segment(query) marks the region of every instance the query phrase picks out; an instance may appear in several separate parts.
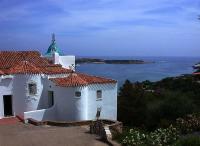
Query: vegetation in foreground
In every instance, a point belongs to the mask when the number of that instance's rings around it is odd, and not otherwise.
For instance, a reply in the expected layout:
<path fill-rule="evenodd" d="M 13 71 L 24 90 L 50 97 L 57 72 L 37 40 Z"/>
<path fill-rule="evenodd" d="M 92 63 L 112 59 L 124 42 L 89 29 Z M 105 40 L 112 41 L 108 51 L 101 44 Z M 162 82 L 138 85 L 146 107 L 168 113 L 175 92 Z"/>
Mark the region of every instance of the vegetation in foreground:
<path fill-rule="evenodd" d="M 178 140 L 175 144 L 175 146 L 199 146 L 200 144 L 200 137 L 198 136 L 187 136 L 189 137 L 182 138 Z"/>
<path fill-rule="evenodd" d="M 122 121 L 125 127 L 128 127 L 122 135 L 118 137 L 123 144 L 126 145 L 140 146 L 147 145 L 175 145 L 179 146 L 180 144 L 189 142 L 193 143 L 197 143 L 200 145 L 198 138 L 194 137 L 188 137 L 184 139 L 182 137 L 190 133 L 198 132 L 200 129 L 200 114 L 193 114 L 200 112 L 200 76 L 185 75 L 180 77 L 167 78 L 162 80 L 158 82 L 152 82 L 148 81 L 132 83 L 127 80 L 121 88 L 119 93 L 118 100 L 118 120 Z M 176 129 L 174 131 L 171 129 Z M 137 128 L 138 130 L 134 129 Z"/>

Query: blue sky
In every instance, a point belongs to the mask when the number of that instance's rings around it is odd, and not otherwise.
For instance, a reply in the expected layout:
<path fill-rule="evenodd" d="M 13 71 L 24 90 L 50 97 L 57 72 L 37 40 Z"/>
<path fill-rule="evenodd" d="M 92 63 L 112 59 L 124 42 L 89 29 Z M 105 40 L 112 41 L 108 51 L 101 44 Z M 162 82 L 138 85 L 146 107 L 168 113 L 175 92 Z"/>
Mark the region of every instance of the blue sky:
<path fill-rule="evenodd" d="M 85 56 L 200 56 L 200 21 L 197 20 L 198 15 L 200 15 L 200 0 L 0 0 L 0 46 L 1 50 L 38 50 L 44 53 L 47 49 L 51 40 L 51 34 L 55 33 L 58 46 L 62 49 L 65 54 L 71 54 Z"/>

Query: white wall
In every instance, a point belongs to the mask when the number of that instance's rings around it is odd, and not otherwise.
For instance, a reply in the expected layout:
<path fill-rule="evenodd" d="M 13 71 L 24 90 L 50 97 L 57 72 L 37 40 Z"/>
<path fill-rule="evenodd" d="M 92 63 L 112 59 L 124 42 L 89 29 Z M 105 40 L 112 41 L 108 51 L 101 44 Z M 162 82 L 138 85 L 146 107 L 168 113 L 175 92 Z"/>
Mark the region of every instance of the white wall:
<path fill-rule="evenodd" d="M 46 109 L 36 110 L 34 111 L 24 112 L 24 119 L 26 119 L 30 118 L 34 119 L 38 121 L 52 120 L 54 120 L 52 121 L 57 120 L 56 109 L 56 105 L 53 106 L 53 107 Z"/>
<path fill-rule="evenodd" d="M 73 64 L 75 67 L 75 56 L 59 56 L 59 61 L 61 65 L 65 68 L 70 69 L 69 67 Z"/>
<path fill-rule="evenodd" d="M 77 121 L 84 120 L 88 120 L 95 119 L 96 114 L 98 106 L 99 107 L 103 108 L 102 109 L 100 118 L 103 118 L 115 120 L 117 119 L 117 84 L 95 84 L 91 85 L 82 87 L 61 87 L 52 85 L 52 90 L 54 91 L 55 101 L 55 102 L 57 106 L 57 110 L 58 120 Z M 97 90 L 102 90 L 102 98 L 101 100 L 97 100 L 96 93 Z M 77 91 L 81 91 L 81 97 L 79 98 L 75 97 L 75 92 Z"/>
<path fill-rule="evenodd" d="M 13 81 L 11 78 L 6 78 L 8 79 L 2 78 L 0 81 L 0 119 L 4 117 L 4 106 L 3 99 L 3 95 L 12 95 Z"/>
<path fill-rule="evenodd" d="M 94 119 L 96 115 L 97 109 L 99 107 L 101 107 L 101 114 L 100 118 L 115 120 L 117 119 L 117 84 L 98 84 L 94 85 L 90 85 L 88 88 L 88 120 Z M 102 99 L 97 99 L 96 91 L 98 90 L 102 90 Z"/>
<path fill-rule="evenodd" d="M 73 121 L 86 120 L 87 118 L 87 87 L 70 87 L 68 88 L 64 87 L 60 87 L 56 86 L 55 91 L 55 101 L 57 105 L 57 109 L 58 119 L 61 120 Z M 75 92 L 77 91 L 81 91 L 81 97 L 75 97 Z"/>
<path fill-rule="evenodd" d="M 53 60 L 54 64 L 59 64 L 59 54 L 56 52 L 54 52 L 52 58 L 53 56 Z"/>
<path fill-rule="evenodd" d="M 13 103 L 15 115 L 18 115 L 23 116 L 24 111 L 25 112 L 39 109 L 39 104 L 41 100 L 43 88 L 43 84 L 41 80 L 41 75 L 15 75 L 13 82 Z M 37 85 L 37 94 L 35 95 L 29 95 L 28 88 L 28 83 L 36 83 Z"/>
<path fill-rule="evenodd" d="M 13 79 L 2 79 L 0 82 L 0 118 L 4 117 L 3 102 L 3 95 L 13 95 L 13 109 L 14 115 L 24 116 L 25 113 L 28 118 L 32 115 L 39 120 L 62 120 L 71 121 L 90 120 L 95 118 L 98 106 L 102 108 L 101 117 L 99 118 L 103 118 L 115 120 L 117 119 L 117 84 L 95 84 L 87 86 L 81 87 L 61 87 L 57 86 L 47 78 L 42 78 L 41 75 L 15 75 Z M 54 108 L 51 112 L 47 112 L 50 110 L 45 110 L 48 106 L 48 91 L 54 91 L 54 102 L 56 106 Z M 30 96 L 28 93 L 28 82 L 33 82 L 37 83 L 37 94 L 34 96 Z M 97 101 L 96 92 L 97 90 L 102 90 L 102 99 Z M 75 91 L 81 91 L 81 97 L 75 97 Z"/>
<path fill-rule="evenodd" d="M 50 60 L 55 64 L 61 64 L 62 66 L 63 67 L 69 69 L 70 69 L 70 66 L 72 66 L 72 63 L 75 67 L 75 56 L 71 55 L 63 56 L 59 56 L 57 53 L 52 56 L 50 57 L 44 57 L 47 58 L 49 60 Z"/>
<path fill-rule="evenodd" d="M 39 104 L 39 108 L 37 109 L 45 109 L 49 108 L 48 95 L 48 91 L 53 91 L 54 93 L 54 102 L 56 102 L 55 99 L 56 101 L 55 92 L 56 89 L 54 88 L 56 87 L 54 83 L 52 82 L 47 78 L 42 78 L 43 88 L 43 89 L 40 102 Z M 58 76 L 56 77 L 60 77 L 62 76 Z M 55 77 L 54 75 L 53 79 Z"/>

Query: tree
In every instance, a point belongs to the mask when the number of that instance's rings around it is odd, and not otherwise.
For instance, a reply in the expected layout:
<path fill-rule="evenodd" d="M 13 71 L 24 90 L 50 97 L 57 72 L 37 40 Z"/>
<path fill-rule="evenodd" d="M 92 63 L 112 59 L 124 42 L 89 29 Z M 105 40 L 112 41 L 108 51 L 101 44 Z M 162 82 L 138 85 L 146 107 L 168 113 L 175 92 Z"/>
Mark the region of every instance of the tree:
<path fill-rule="evenodd" d="M 124 85 L 120 88 L 119 96 L 118 97 L 118 119 L 124 123 L 125 124 L 133 126 L 141 126 L 144 124 L 146 117 L 146 102 L 144 96 L 144 91 L 141 84 L 137 83 L 133 84 L 128 80 L 126 80 Z"/>

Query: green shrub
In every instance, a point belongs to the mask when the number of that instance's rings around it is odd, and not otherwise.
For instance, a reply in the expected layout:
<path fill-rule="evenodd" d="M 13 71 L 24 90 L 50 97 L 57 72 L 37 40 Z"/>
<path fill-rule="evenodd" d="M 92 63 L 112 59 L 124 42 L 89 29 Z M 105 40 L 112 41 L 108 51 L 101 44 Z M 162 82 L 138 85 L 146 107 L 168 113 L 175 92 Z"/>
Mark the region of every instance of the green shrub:
<path fill-rule="evenodd" d="M 123 132 L 121 133 L 119 133 L 113 136 L 113 139 L 119 142 L 120 143 L 122 143 L 123 139 L 128 135 L 131 128 L 132 127 L 129 127 L 123 126 Z"/>
<path fill-rule="evenodd" d="M 177 141 L 178 142 L 174 145 L 176 146 L 200 146 L 200 136 L 188 136 L 190 137 L 183 138 Z"/>
<path fill-rule="evenodd" d="M 166 91 L 159 96 L 162 97 L 161 100 L 154 101 L 154 103 L 148 104 L 147 119 L 145 125 L 145 126 L 148 130 L 152 130 L 158 127 L 166 128 L 167 127 L 170 125 L 175 123 L 177 118 L 180 117 L 182 117 L 188 114 L 192 113 L 196 111 L 196 107 L 191 99 L 186 97 L 186 96 L 179 92 Z"/>
<path fill-rule="evenodd" d="M 129 133 L 128 133 L 124 139 L 123 138 L 122 144 L 129 146 L 142 146 L 146 144 L 146 137 L 147 135 L 140 131 L 136 129 L 130 129 Z"/>
<path fill-rule="evenodd" d="M 150 131 L 154 130 L 159 127 L 165 128 L 172 124 L 173 125 L 175 124 L 178 117 L 182 117 L 188 114 L 196 113 L 200 111 L 200 83 L 196 83 L 200 79 L 193 76 L 187 75 L 189 76 L 183 76 L 163 79 L 163 80 L 156 82 L 152 82 L 148 81 L 132 83 L 127 80 L 120 89 L 118 97 L 118 120 L 123 122 L 124 125 L 129 126 L 135 127 L 144 128 Z"/>
<path fill-rule="evenodd" d="M 185 116 L 187 117 L 182 118 L 178 118 L 176 121 L 176 126 L 180 129 L 181 133 L 185 134 L 194 132 L 199 131 L 200 131 L 200 114 L 194 114 L 190 115 Z"/>
<path fill-rule="evenodd" d="M 157 146 L 169 146 L 175 142 L 176 142 L 179 137 L 179 133 L 176 128 L 175 128 L 172 126 L 168 127 L 170 128 L 162 129 L 160 128 L 156 130 L 155 131 L 150 133 L 148 137 L 148 144 L 154 146 L 154 145 Z"/>
<path fill-rule="evenodd" d="M 144 95 L 144 93 L 142 87 L 139 83 L 134 86 L 134 88 L 133 89 L 133 85 L 128 79 L 120 90 L 118 98 L 118 120 L 123 122 L 123 124 L 130 126 L 138 126 L 144 125 L 144 121 L 146 120 L 146 114 L 147 110 L 146 106 L 146 102 L 143 95 Z"/>
<path fill-rule="evenodd" d="M 191 113 L 196 110 L 196 109 L 195 105 L 194 105 L 192 100 L 184 95 L 182 95 L 184 94 L 179 92 L 165 91 L 163 98 L 164 96 L 163 102 L 160 106 L 159 109 L 160 115 L 162 119 L 173 120 L 175 121 L 178 117 L 181 117 Z"/>
<path fill-rule="evenodd" d="M 149 133 L 145 133 L 140 131 L 136 129 L 130 129 L 129 133 L 126 136 L 122 142 L 122 144 L 129 146 L 169 146 L 175 143 L 177 140 L 179 136 L 179 132 L 172 126 L 168 127 L 170 128 L 162 129 L 158 129 L 153 132 Z"/>

